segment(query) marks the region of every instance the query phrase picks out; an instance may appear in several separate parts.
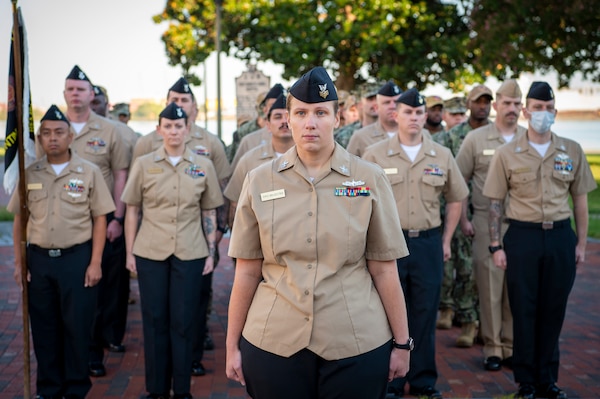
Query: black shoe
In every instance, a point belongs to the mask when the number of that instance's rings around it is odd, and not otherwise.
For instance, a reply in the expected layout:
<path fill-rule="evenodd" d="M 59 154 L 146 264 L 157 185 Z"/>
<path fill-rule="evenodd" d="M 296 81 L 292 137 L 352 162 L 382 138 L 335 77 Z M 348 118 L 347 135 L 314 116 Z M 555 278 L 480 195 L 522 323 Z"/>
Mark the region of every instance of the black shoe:
<path fill-rule="evenodd" d="M 386 399 L 392 399 L 399 398 L 403 397 L 404 391 L 403 393 L 403 389 L 388 385 L 387 390 Z"/>
<path fill-rule="evenodd" d="M 500 357 L 496 356 L 489 356 L 491 357 L 487 357 L 484 361 L 484 366 L 485 370 L 492 371 L 499 371 L 501 368 L 502 363 L 502 359 Z"/>
<path fill-rule="evenodd" d="M 555 385 L 553 382 L 552 384 L 547 384 L 539 386 L 536 391 L 537 397 L 541 398 L 558 399 L 567 399 L 568 397 L 566 393 Z"/>
<path fill-rule="evenodd" d="M 121 353 L 125 352 L 125 346 L 122 344 L 115 344 L 109 343 L 107 346 L 107 350 L 110 352 L 117 353 Z"/>
<path fill-rule="evenodd" d="M 101 363 L 90 363 L 89 366 L 88 373 L 89 371 L 89 376 L 94 377 L 102 377 L 106 375 L 106 370 L 103 364 Z"/>
<path fill-rule="evenodd" d="M 427 387 L 420 388 L 416 388 L 410 387 L 409 393 L 414 396 L 421 397 L 419 398 L 438 399 L 442 399 L 442 397 L 441 393 L 431 386 L 425 386 Z"/>
<path fill-rule="evenodd" d="M 507 368 L 511 370 L 513 369 L 513 357 L 511 356 L 502 360 L 502 365 Z"/>
<path fill-rule="evenodd" d="M 207 350 L 214 350 L 215 348 L 215 346 L 211 336 L 208 334 L 206 334 L 204 342 L 204 349 Z"/>
<path fill-rule="evenodd" d="M 192 376 L 202 376 L 206 374 L 206 371 L 204 367 L 201 362 L 195 361 L 193 361 L 192 364 L 192 370 L 191 372 Z"/>
<path fill-rule="evenodd" d="M 187 393 L 183 394 L 174 394 L 173 399 L 193 399 L 192 395 L 190 393 Z"/>
<path fill-rule="evenodd" d="M 535 399 L 536 393 L 535 387 L 529 384 L 521 384 L 518 391 L 514 394 L 514 399 Z"/>

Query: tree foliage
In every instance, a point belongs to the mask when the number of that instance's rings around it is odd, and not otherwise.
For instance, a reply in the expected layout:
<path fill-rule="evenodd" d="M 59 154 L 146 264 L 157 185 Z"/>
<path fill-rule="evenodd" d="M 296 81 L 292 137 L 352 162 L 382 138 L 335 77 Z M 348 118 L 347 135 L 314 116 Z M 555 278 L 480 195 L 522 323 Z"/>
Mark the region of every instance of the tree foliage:
<path fill-rule="evenodd" d="M 502 78 L 526 72 L 540 71 L 545 72 L 552 70 L 557 72 L 560 86 L 567 86 L 574 73 L 579 71 L 589 80 L 600 81 L 600 13 L 597 0 L 554 0 L 550 2 L 535 0 L 475 0 L 470 6 L 470 25 L 473 32 L 473 39 L 469 47 L 474 56 L 473 61 L 475 70 Z"/>
<path fill-rule="evenodd" d="M 465 85 L 493 76 L 504 78 L 526 71 L 557 69 L 563 85 L 576 71 L 581 70 L 588 77 L 600 80 L 599 57 L 599 14 L 592 5 L 597 0 L 558 0 L 550 4 L 532 0 L 354 0 L 223 0 L 222 50 L 248 62 L 271 60 L 284 66 L 283 78 L 291 79 L 299 76 L 314 66 L 323 65 L 333 73 L 339 88 L 348 89 L 365 80 L 394 80 L 403 87 L 423 87 L 439 82 L 456 91 L 463 90 Z M 198 85 L 199 79 L 191 73 L 191 68 L 204 61 L 215 48 L 215 0 L 168 0 L 162 13 L 154 17 L 155 22 L 169 21 L 169 27 L 162 36 L 171 65 L 181 65 L 187 78 Z"/>

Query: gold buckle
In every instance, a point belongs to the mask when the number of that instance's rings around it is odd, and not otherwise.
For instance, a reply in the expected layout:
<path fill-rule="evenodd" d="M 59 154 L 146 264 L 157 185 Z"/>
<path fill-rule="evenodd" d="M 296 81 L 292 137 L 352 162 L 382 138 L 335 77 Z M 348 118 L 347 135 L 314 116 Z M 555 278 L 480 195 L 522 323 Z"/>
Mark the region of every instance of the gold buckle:
<path fill-rule="evenodd" d="M 554 222 L 550 221 L 544 221 L 546 222 L 542 222 L 542 229 L 544 230 L 548 230 L 553 229 L 554 225 Z"/>
<path fill-rule="evenodd" d="M 420 233 L 420 231 L 418 230 L 409 230 L 408 233 L 408 237 L 411 238 L 415 238 L 419 237 Z"/>

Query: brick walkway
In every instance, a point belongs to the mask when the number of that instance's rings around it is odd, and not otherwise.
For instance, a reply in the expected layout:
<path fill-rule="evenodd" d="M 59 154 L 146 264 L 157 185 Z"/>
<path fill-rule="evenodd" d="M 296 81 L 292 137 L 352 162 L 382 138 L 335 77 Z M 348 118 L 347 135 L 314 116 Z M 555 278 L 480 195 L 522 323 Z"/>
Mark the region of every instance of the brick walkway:
<path fill-rule="evenodd" d="M 570 298 L 566 321 L 561 339 L 561 363 L 559 384 L 568 393 L 570 398 L 600 398 L 600 242 L 591 242 L 588 246 L 587 262 L 579 271 L 573 292 Z M 485 372 L 482 367 L 481 345 L 466 349 L 454 348 L 454 341 L 461 331 L 457 328 L 437 332 L 437 362 L 440 375 L 437 386 L 447 398 L 504 398 L 515 390 L 511 372 L 506 370 L 498 372 Z M 0 246 L 0 399 L 10 399 L 23 398 L 23 352 L 21 296 L 12 278 L 13 255 L 11 246 Z M 217 349 L 205 353 L 204 364 L 208 371 L 207 376 L 192 378 L 192 392 L 194 398 L 209 399 L 246 399 L 245 391 L 239 384 L 226 379 L 224 372 L 225 353 L 224 348 L 228 298 L 233 276 L 233 267 L 230 259 L 225 257 L 215 273 L 214 284 L 214 309 L 209 326 Z M 93 399 L 140 398 L 145 394 L 141 319 L 137 286 L 137 281 L 132 281 L 132 296 L 138 300 L 129 310 L 128 328 L 124 343 L 128 347 L 125 354 L 108 353 L 106 363 L 108 376 L 93 380 L 93 387 L 87 398 Z M 31 392 L 35 394 L 35 356 L 31 353 L 32 385 Z M 221 253 L 226 253 L 227 240 L 223 240 Z"/>

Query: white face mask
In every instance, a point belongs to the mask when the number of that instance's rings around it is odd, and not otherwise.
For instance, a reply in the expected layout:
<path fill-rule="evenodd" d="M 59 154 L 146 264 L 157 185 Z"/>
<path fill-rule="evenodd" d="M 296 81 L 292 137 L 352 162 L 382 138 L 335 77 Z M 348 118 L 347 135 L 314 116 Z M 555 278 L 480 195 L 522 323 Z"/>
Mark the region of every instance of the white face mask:
<path fill-rule="evenodd" d="M 529 122 L 530 127 L 539 134 L 543 134 L 549 131 L 551 127 L 555 121 L 555 114 L 547 111 L 537 111 L 535 112 L 531 112 L 531 118 Z"/>

